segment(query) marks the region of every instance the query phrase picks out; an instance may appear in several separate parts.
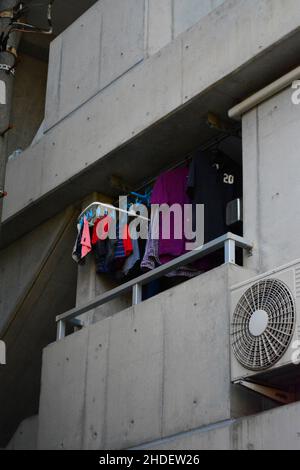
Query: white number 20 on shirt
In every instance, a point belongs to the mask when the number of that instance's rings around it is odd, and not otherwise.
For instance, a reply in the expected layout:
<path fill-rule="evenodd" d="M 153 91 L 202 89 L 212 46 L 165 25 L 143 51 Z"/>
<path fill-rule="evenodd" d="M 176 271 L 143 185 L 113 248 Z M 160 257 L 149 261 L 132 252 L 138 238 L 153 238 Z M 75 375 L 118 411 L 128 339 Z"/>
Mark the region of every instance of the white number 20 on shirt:
<path fill-rule="evenodd" d="M 223 182 L 226 184 L 233 185 L 235 181 L 235 179 L 234 175 L 229 174 L 225 173 L 224 175 Z"/>

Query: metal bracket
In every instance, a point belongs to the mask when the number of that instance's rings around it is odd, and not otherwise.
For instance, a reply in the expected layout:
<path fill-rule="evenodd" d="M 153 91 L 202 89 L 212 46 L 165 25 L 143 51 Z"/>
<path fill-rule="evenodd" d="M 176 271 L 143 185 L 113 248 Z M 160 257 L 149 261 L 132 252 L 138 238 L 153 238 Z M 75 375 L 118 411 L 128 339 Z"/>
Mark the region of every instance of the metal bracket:
<path fill-rule="evenodd" d="M 18 56 L 16 48 L 11 46 L 7 46 L 7 49 L 6 49 L 8 53 L 12 54 L 17 60 Z"/>
<path fill-rule="evenodd" d="M 265 386 L 242 380 L 233 383 L 240 385 L 259 394 L 278 402 L 282 404 L 290 404 L 296 401 L 296 394 L 291 392 L 285 392 L 285 391 L 267 386 Z"/>
<path fill-rule="evenodd" d="M 211 112 L 209 112 L 207 116 L 206 122 L 209 127 L 218 131 L 227 133 L 230 135 L 236 135 L 237 131 L 235 127 L 221 119 L 219 116 Z"/>
<path fill-rule="evenodd" d="M 70 320 L 70 324 L 75 327 L 81 328 L 85 325 L 84 324 L 80 319 L 73 318 L 75 319 Z"/>
<path fill-rule="evenodd" d="M 252 257 L 253 256 L 254 246 L 254 242 L 246 251 L 246 253 L 248 257 Z"/>

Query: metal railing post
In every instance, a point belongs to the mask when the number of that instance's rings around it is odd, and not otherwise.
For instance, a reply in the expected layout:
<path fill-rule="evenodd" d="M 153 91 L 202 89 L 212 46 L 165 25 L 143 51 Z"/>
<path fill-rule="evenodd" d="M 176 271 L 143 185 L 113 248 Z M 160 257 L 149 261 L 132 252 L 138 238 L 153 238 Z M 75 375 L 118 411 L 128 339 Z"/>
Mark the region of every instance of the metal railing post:
<path fill-rule="evenodd" d="M 66 322 L 62 320 L 60 320 L 57 324 L 57 342 L 65 337 L 66 327 Z"/>
<path fill-rule="evenodd" d="M 235 251 L 236 245 L 235 240 L 231 239 L 229 239 L 225 241 L 224 246 L 224 258 L 225 264 L 232 263 L 232 264 L 236 264 L 236 255 Z"/>
<path fill-rule="evenodd" d="M 137 305 L 141 303 L 142 301 L 142 286 L 139 284 L 135 284 L 132 289 L 132 303 L 133 305 Z"/>

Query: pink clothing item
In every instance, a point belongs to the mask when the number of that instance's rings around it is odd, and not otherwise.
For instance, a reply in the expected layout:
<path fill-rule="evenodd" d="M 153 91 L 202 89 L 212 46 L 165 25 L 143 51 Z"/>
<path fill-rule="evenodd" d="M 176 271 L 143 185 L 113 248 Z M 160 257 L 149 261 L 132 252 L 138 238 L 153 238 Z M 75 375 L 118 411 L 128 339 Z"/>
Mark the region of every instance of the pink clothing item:
<path fill-rule="evenodd" d="M 154 186 L 151 198 L 151 204 L 155 204 L 159 205 L 166 204 L 170 207 L 177 203 L 183 210 L 185 204 L 189 204 L 190 200 L 186 190 L 188 181 L 189 169 L 187 166 L 181 167 L 162 173 L 158 178 Z M 172 259 L 186 253 L 186 247 L 185 249 L 186 240 L 184 236 L 184 213 L 179 220 L 176 221 L 180 226 L 180 230 L 182 234 L 181 238 L 177 239 L 175 235 L 175 219 L 171 216 L 170 238 L 166 239 L 162 238 L 162 218 L 160 218 L 159 249 L 159 259 L 163 265 Z"/>
<path fill-rule="evenodd" d="M 82 258 L 84 258 L 87 254 L 91 252 L 92 249 L 90 232 L 88 220 L 87 220 L 85 216 L 84 221 L 84 223 L 81 241 L 82 250 L 81 253 Z"/>

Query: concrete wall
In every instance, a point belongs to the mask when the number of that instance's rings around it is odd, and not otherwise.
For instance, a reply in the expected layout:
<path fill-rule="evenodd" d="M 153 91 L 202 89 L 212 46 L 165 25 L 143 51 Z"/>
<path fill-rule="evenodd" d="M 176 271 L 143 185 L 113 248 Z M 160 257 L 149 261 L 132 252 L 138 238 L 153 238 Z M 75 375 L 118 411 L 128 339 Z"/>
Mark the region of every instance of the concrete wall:
<path fill-rule="evenodd" d="M 256 415 L 236 420 L 229 420 L 204 427 L 175 436 L 166 438 L 133 448 L 135 450 L 152 450 L 165 451 L 179 450 L 186 451 L 193 450 L 197 451 L 206 450 L 300 450 L 300 403 L 290 405 L 281 407 Z M 35 416 L 22 422 L 7 448 L 7 450 L 36 450 L 37 446 L 38 422 L 38 417 Z"/>
<path fill-rule="evenodd" d="M 113 0 L 103 0 L 98 2 L 76 21 L 61 35 L 55 40 L 51 48 L 46 110 L 46 128 L 50 127 L 63 117 L 128 70 L 144 57 L 144 1 L 138 0 Z"/>
<path fill-rule="evenodd" d="M 280 407 L 270 411 L 257 415 L 234 421 L 230 421 L 219 423 L 188 433 L 168 439 L 151 443 L 137 449 L 153 449 L 161 451 L 170 450 L 276 450 L 300 450 L 300 404 L 296 403 L 291 405 Z"/>
<path fill-rule="evenodd" d="M 135 450 L 157 450 L 162 452 L 169 450 L 194 450 L 198 451 L 205 450 L 300 450 L 300 403 L 290 405 L 281 407 L 256 415 L 236 420 L 229 420 L 204 427 L 175 436 L 152 442 L 148 444 L 132 448 Z M 38 422 L 38 417 L 35 416 L 22 422 L 8 446 L 6 450 L 36 450 L 37 446 Z"/>
<path fill-rule="evenodd" d="M 146 15 L 145 28 L 146 54 L 151 55 L 157 52 L 163 47 L 180 34 L 190 28 L 202 18 L 207 15 L 224 2 L 226 0 L 146 0 L 145 5 L 145 11 Z"/>
<path fill-rule="evenodd" d="M 40 449 L 107 449 L 124 448 L 161 438 L 227 419 L 240 413 L 244 415 L 261 410 L 265 404 L 255 398 L 249 400 L 249 396 L 238 390 L 232 391 L 230 383 L 228 285 L 252 275 L 246 270 L 230 265 L 222 267 L 170 290 L 135 307 L 103 320 L 47 347 L 44 352 L 39 418 L 39 436 L 38 445 Z"/>
<path fill-rule="evenodd" d="M 104 165 L 104 157 L 132 141 L 135 137 L 184 106 L 203 95 L 201 107 L 194 110 L 197 117 L 214 103 L 214 109 L 227 110 L 241 92 L 241 87 L 251 86 L 271 71 L 269 59 L 252 75 L 254 82 L 247 80 L 244 72 L 244 80 L 240 81 L 232 78 L 233 73 L 251 65 L 266 52 L 274 52 L 274 43 L 290 39 L 299 32 L 300 14 L 297 0 L 278 1 L 268 0 L 227 0 L 224 4 L 153 56 L 143 61 L 123 75 L 49 131 L 42 140 L 24 153 L 18 162 L 8 162 L 6 184 L 9 194 L 5 201 L 3 217 L 6 221 L 41 199 L 53 195 L 54 190 L 62 189 L 57 204 L 79 197 L 79 192 L 109 189 L 110 161 L 113 167 L 113 159 L 105 159 L 105 166 L 95 173 L 96 165 Z M 152 162 L 162 160 L 156 149 L 148 145 L 135 154 L 132 148 L 130 154 L 134 156 L 135 168 L 152 168 Z M 53 70 L 53 75 L 49 78 L 48 99 L 50 109 L 60 97 L 60 93 L 51 90 L 59 81 L 59 70 Z M 128 178 L 129 182 L 134 181 L 133 173 L 120 157 L 118 165 L 119 172 Z M 60 59 L 59 38 L 53 48 L 53 60 L 59 69 Z M 281 56 L 280 66 L 293 60 L 294 47 L 289 44 L 289 54 Z M 78 56 L 86 58 L 86 51 L 84 44 L 75 48 Z M 226 78 L 230 81 L 219 85 L 218 90 L 212 90 L 212 84 L 216 85 Z M 191 126 L 198 120 L 190 117 L 183 122 Z M 144 161 L 145 152 L 151 153 L 151 160 Z M 167 135 L 168 139 L 157 148 L 165 147 L 171 138 Z M 80 182 L 73 179 L 84 175 L 86 179 Z M 46 207 L 48 211 L 55 207 L 53 203 Z M 249 33 L 245 36 L 245 23 Z M 75 63 L 74 77 L 78 70 Z M 182 122 L 175 127 L 182 129 Z M 72 36 L 72 28 L 66 32 Z M 73 76 L 70 68 L 69 80 Z M 203 96 L 209 90 L 210 96 Z M 65 88 L 65 95 L 70 92 Z M 81 28 L 79 20 L 77 28 Z M 80 93 L 87 93 L 81 89 Z"/>
<path fill-rule="evenodd" d="M 22 304 L 28 293 L 34 284 L 41 270 L 56 244 L 58 239 L 64 231 L 66 221 L 70 218 L 70 214 L 64 212 L 41 226 L 9 246 L 5 249 L 0 251 L 0 333 L 3 334 L 5 329 L 15 314 L 16 310 Z"/>
<path fill-rule="evenodd" d="M 192 26 L 201 18 L 207 15 L 216 8 L 222 4 L 226 0 L 201 0 L 200 2 L 197 0 L 173 0 L 173 21 L 174 35 L 175 37 L 179 34 L 190 28 Z"/>
<path fill-rule="evenodd" d="M 34 416 L 29 418 L 28 418 L 22 422 L 15 433 L 13 437 L 6 448 L 6 450 L 36 450 L 37 448 L 38 421 L 38 416 Z"/>
<path fill-rule="evenodd" d="M 52 43 L 50 56 L 48 88 L 46 110 L 46 128 L 49 128 L 94 95 L 117 79 L 141 61 L 155 53 L 222 3 L 225 0 L 125 0 L 100 0 L 93 6 Z"/>
<path fill-rule="evenodd" d="M 245 219 L 244 224 L 245 236 L 255 243 L 254 257 L 246 259 L 247 266 L 254 268 L 261 272 L 265 272 L 299 258 L 300 207 L 298 202 L 300 197 L 299 151 L 300 141 L 299 127 L 300 123 L 300 107 L 293 104 L 291 98 L 293 90 L 289 88 L 250 111 L 243 119 L 244 173 L 244 209 Z"/>
<path fill-rule="evenodd" d="M 47 77 L 47 71 L 48 67 L 46 63 L 33 58 L 27 55 L 20 55 L 15 77 L 11 120 L 11 124 L 15 127 L 8 133 L 8 148 L 7 152 L 9 156 L 18 148 L 25 150 L 32 142 L 44 118 L 45 108 L 46 87 Z"/>
<path fill-rule="evenodd" d="M 73 211 L 67 211 L 39 228 L 0 253 L 0 264 L 1 268 L 0 285 L 1 310 L 0 315 L 0 338 L 5 342 L 7 351 L 7 364 L 0 368 L 0 446 L 5 446 L 10 439 L 22 420 L 37 413 L 39 402 L 42 352 L 43 348 L 56 339 L 56 329 L 55 316 L 75 306 L 77 267 L 71 257 L 75 233 Z"/>

